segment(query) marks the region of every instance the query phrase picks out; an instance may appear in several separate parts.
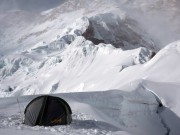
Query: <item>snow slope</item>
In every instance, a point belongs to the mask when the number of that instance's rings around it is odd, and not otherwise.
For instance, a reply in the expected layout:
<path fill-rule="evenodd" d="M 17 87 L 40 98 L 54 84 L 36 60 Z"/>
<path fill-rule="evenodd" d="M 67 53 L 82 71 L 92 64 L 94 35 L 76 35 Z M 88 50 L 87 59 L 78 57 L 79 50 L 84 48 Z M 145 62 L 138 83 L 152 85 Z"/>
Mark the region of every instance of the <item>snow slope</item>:
<path fill-rule="evenodd" d="M 139 65 L 131 66 L 133 56 L 129 57 L 129 51 L 124 51 L 120 49 L 116 49 L 110 45 L 105 46 L 102 44 L 96 47 L 91 41 L 86 41 L 83 37 L 79 37 L 61 53 L 66 58 L 56 65 L 51 65 L 52 60 L 49 67 L 46 63 L 44 69 L 48 68 L 45 73 L 43 69 L 38 71 L 44 73 L 40 75 L 37 73 L 35 78 L 39 78 L 36 81 L 37 85 L 36 88 L 41 85 L 38 81 L 44 81 L 46 76 L 48 76 L 42 88 L 45 91 L 38 91 L 44 93 L 62 92 L 63 89 L 58 89 L 61 85 L 51 83 L 57 81 L 62 77 L 57 74 L 61 68 L 61 64 L 66 63 L 68 69 L 63 71 L 61 75 L 69 73 L 67 80 L 73 75 L 77 68 L 77 73 L 74 74 L 80 73 L 79 78 L 74 80 L 71 78 L 71 83 L 67 86 L 70 87 L 75 82 L 80 81 L 84 74 L 84 78 L 87 79 L 90 77 L 86 74 L 86 70 L 90 70 L 91 74 L 94 78 L 90 78 L 89 81 L 95 81 L 94 83 L 96 87 L 102 87 L 100 90 L 107 90 L 108 86 L 115 87 L 121 90 L 111 90 L 106 92 L 74 93 L 55 95 L 65 98 L 70 104 L 73 109 L 73 115 L 74 123 L 67 127 L 61 127 L 57 126 L 52 128 L 36 127 L 31 128 L 21 124 L 23 114 L 16 115 L 18 110 L 17 105 L 17 98 L 3 98 L 1 104 L 2 124 L 1 126 L 6 129 L 0 129 L 2 133 L 16 132 L 18 134 L 19 132 L 23 133 L 34 134 L 35 129 L 37 134 L 39 132 L 44 132 L 48 134 L 56 133 L 66 134 L 64 133 L 85 134 L 125 134 L 146 135 L 156 134 L 158 135 L 163 134 L 178 135 L 180 122 L 179 119 L 180 114 L 179 105 L 179 96 L 178 74 L 179 66 L 176 61 L 179 57 L 179 50 L 180 42 L 178 41 L 169 45 L 163 49 L 154 57 L 149 61 L 143 64 L 139 64 L 144 57 L 137 59 L 133 59 Z M 104 57 L 107 59 L 103 61 L 109 63 L 107 57 L 103 56 L 108 54 L 109 58 L 113 53 L 118 54 L 125 60 L 119 61 L 121 65 L 124 61 L 129 67 L 127 67 L 118 74 L 119 70 L 113 69 L 109 68 L 117 61 L 111 59 L 111 64 L 104 64 L 111 66 L 106 68 L 105 68 L 101 58 Z M 1 94 L 7 93 L 7 96 L 26 94 L 39 94 L 30 92 L 36 92 L 31 85 L 31 88 L 26 90 L 5 91 Z M 93 74 L 90 67 L 94 64 L 82 60 L 87 60 L 87 56 L 92 62 L 91 54 L 96 54 L 96 59 L 100 58 L 101 63 L 103 67 L 95 65 L 96 69 Z M 23 111 L 26 105 L 34 96 L 19 98 L 20 102 L 20 109 Z M 138 56 L 144 55 L 140 54 L 142 49 L 130 50 L 131 55 L 133 51 Z M 81 90 L 79 91 L 88 90 L 89 89 L 83 85 L 73 91 Z M 107 79 L 112 76 L 110 79 L 111 83 L 103 82 L 105 86 L 103 89 L 102 85 L 98 82 L 109 80 Z M 35 86 L 31 76 L 29 80 L 22 85 L 32 84 Z M 99 73 L 96 77 L 95 75 L 104 69 L 106 69 L 105 75 L 103 77 Z M 84 63 L 88 64 L 84 72 L 79 72 L 83 67 Z M 83 47 L 88 47 L 88 51 L 84 51 Z M 126 58 L 132 58 L 130 64 Z M 166 74 L 173 70 L 168 78 Z M 164 70 L 159 70 L 162 66 Z M 13 106 L 15 106 L 16 110 L 15 112 Z M 100 79 L 107 77 L 105 80 Z M 4 103 L 11 104 L 8 106 Z M 7 83 L 12 81 L 7 80 Z M 50 66 L 56 66 L 53 68 Z M 43 80 L 39 79 L 43 77 Z M 47 91 L 50 89 L 51 87 L 51 91 Z M 91 91 L 96 89 L 93 88 Z"/>
<path fill-rule="evenodd" d="M 12 132 L 16 134 L 24 134 L 22 133 L 31 134 L 37 134 L 41 133 L 50 134 L 124 134 L 136 134 L 141 135 L 145 134 L 149 135 L 153 134 L 162 135 L 166 133 L 166 130 L 160 120 L 160 116 L 156 112 L 159 104 L 156 100 L 152 93 L 144 91 L 143 89 L 139 89 L 129 93 L 120 91 L 95 92 L 60 94 L 55 96 L 63 97 L 70 105 L 72 109 L 73 113 L 73 123 L 68 126 L 44 127 L 29 127 L 22 124 L 23 118 L 22 112 L 18 112 L 24 110 L 24 109 L 28 102 L 34 98 L 34 96 L 23 97 L 19 97 L 18 100 L 20 104 L 20 111 L 17 102 L 17 98 L 7 98 L 1 99 L 1 105 L 0 103 L 1 113 L 1 124 L 0 132 L 8 134 Z"/>
<path fill-rule="evenodd" d="M 28 27 L 26 23 L 13 26 L 6 24 L 11 26 L 7 30 L 5 26 L 5 34 L 7 38 L 3 39 L 5 44 L 2 44 L 0 64 L 0 68 L 1 84 L 0 88 L 2 93 L 1 96 L 10 96 L 15 95 L 49 93 L 80 91 L 92 91 L 114 89 L 116 86 L 106 83 L 112 80 L 116 73 L 121 71 L 130 66 L 144 63 L 151 59 L 153 52 L 145 47 L 155 50 L 153 41 L 146 34 L 136 23 L 132 23 L 133 20 L 123 15 L 119 16 L 116 12 L 120 10 L 113 11 L 114 9 L 100 14 L 90 13 L 87 17 L 83 15 L 85 11 L 84 9 L 73 12 L 64 13 L 60 15 L 54 14 L 54 10 L 58 10 L 58 8 L 43 14 L 40 18 L 36 18 L 33 23 L 30 20 Z M 22 30 L 18 34 L 14 34 L 20 26 Z M 1 19 L 6 20 L 8 16 L 6 16 Z M 103 81 L 101 78 L 110 78 Z M 123 48 L 116 49 L 114 46 Z M 69 80 L 71 80 L 72 84 L 69 84 Z M 72 20 L 76 20 L 74 24 Z M 9 33 L 13 35 L 9 37 Z M 135 49 L 128 51 L 127 49 Z M 19 11 L 21 16 L 22 11 Z M 80 17 L 79 20 L 75 18 Z M 112 45 L 108 43 L 115 43 Z M 138 49 L 133 48 L 142 47 Z M 15 78 L 20 78 L 16 80 Z M 105 83 L 106 85 L 101 85 Z"/>
<path fill-rule="evenodd" d="M 179 17 L 178 1 L 174 0 L 170 2 L 165 0 L 147 1 L 140 0 L 134 1 L 125 0 L 121 1 L 115 0 L 111 1 L 101 0 L 97 1 L 81 0 L 70 0 L 63 3 L 56 8 L 50 9 L 35 15 L 28 11 L 18 10 L 0 12 L 0 97 L 5 97 L 0 99 L 0 134 L 60 134 L 108 134 L 159 135 L 178 135 L 180 131 L 179 86 L 180 66 L 179 62 L 180 52 L 180 41 L 173 42 L 159 51 L 164 44 L 175 40 L 179 38 Z M 66 99 L 72 108 L 73 112 L 73 123 L 68 126 L 46 127 L 29 127 L 22 124 L 23 118 L 22 112 L 26 105 L 38 94 L 53 94 Z M 21 104 L 17 105 L 17 96 Z M 172 19 L 172 23 L 168 23 L 168 19 Z M 23 96 L 25 95 L 35 95 L 33 96 Z M 165 14 L 169 15 L 166 17 L 163 16 Z M 158 15 L 163 12 L 162 16 Z M 156 9 L 160 6 L 160 10 Z"/>
<path fill-rule="evenodd" d="M 38 53 L 43 51 L 49 53 L 45 51 L 50 51 L 49 47 L 40 47 L 33 49 L 29 52 L 23 54 L 10 57 L 11 58 L 6 57 L 6 59 L 1 61 L 1 77 L 2 75 L 1 85 L 6 88 L 1 88 L 3 92 L 0 96 L 4 96 L 7 94 L 13 95 L 26 94 L 55 93 L 61 92 L 84 91 L 89 91 L 106 90 L 115 88 L 118 86 L 113 86 L 111 82 L 114 77 L 121 76 L 121 72 L 128 67 L 134 65 L 142 64 L 148 61 L 152 57 L 152 52 L 147 49 L 143 48 L 136 49 L 134 50 L 124 51 L 121 49 L 117 49 L 110 45 L 100 44 L 96 46 L 91 42 L 86 40 L 84 37 L 77 37 L 70 45 L 66 47 L 64 51 L 60 52 L 56 52 L 56 51 L 45 57 L 36 58 L 38 51 Z M 9 93 L 7 89 L 9 86 L 14 90 Z M 16 80 L 13 79 L 19 77 L 21 78 Z M 116 82 L 120 80 L 114 81 Z M 25 82 L 22 84 L 21 82 Z"/>

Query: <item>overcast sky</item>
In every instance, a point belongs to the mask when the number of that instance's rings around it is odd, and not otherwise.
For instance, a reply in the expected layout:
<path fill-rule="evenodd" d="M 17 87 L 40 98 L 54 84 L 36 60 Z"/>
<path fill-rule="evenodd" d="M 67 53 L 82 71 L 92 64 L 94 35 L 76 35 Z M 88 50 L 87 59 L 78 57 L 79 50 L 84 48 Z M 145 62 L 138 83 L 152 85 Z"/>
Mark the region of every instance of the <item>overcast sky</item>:
<path fill-rule="evenodd" d="M 35 11 L 40 11 L 48 9 L 55 7 L 59 5 L 63 2 L 67 0 L 0 0 L 0 10 L 9 10 L 13 9 L 11 10 L 18 9 L 32 11 L 32 12 Z"/>

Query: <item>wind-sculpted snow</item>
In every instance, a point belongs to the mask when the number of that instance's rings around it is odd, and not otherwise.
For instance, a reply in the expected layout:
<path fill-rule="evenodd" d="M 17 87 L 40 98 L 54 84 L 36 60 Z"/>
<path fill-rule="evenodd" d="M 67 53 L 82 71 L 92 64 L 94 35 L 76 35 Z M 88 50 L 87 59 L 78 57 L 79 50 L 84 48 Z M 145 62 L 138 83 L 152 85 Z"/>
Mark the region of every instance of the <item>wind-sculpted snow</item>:
<path fill-rule="evenodd" d="M 43 133 L 52 134 L 73 134 L 77 135 L 86 134 L 119 134 L 126 135 L 124 134 L 144 135 L 142 134 L 151 135 L 151 134 L 158 135 L 164 135 L 166 132 L 166 130 L 161 122 L 161 120 L 157 111 L 159 104 L 154 96 L 151 92 L 147 91 L 142 87 L 138 87 L 131 92 L 125 92 L 118 90 L 114 90 L 103 92 L 93 92 L 61 94 L 55 96 L 63 97 L 70 105 L 72 109 L 73 123 L 67 126 L 43 127 L 35 126 L 37 127 L 30 127 L 22 124 L 23 118 L 22 111 L 25 107 L 35 96 L 22 97 L 18 97 L 20 108 L 16 106 L 18 106 L 16 97 L 12 98 L 7 98 L 1 99 L 0 108 L 0 114 L 1 118 L 0 131 L 2 133 L 14 132 L 17 133 L 22 132 L 30 134 L 35 134 L 39 132 Z M 9 103 L 12 106 L 8 106 Z M 173 114 L 172 112 L 169 114 Z"/>
<path fill-rule="evenodd" d="M 124 51 L 121 49 L 117 49 L 111 45 L 102 43 L 98 45 L 93 44 L 92 42 L 87 40 L 81 36 L 77 36 L 73 42 L 69 44 L 64 42 L 63 48 L 53 49 L 49 47 L 52 43 L 32 49 L 26 52 L 19 56 L 20 58 L 13 59 L 7 60 L 9 63 L 2 61 L 2 65 L 0 70 L 2 74 L 1 79 L 2 87 L 6 86 L 7 87 L 16 88 L 11 91 L 12 95 L 20 94 L 20 90 L 22 94 L 30 94 L 47 93 L 51 92 L 51 93 L 76 91 L 93 90 L 100 90 L 99 87 L 102 87 L 102 89 L 115 88 L 111 83 L 107 83 L 103 87 L 102 83 L 109 81 L 114 77 L 118 75 L 125 69 L 130 66 L 142 64 L 150 60 L 152 56 L 152 52 L 150 50 L 143 48 L 128 51 Z M 14 81 L 12 80 L 17 77 L 19 77 L 21 81 L 18 80 Z M 60 45 L 58 43 L 53 45 L 55 48 Z M 103 80 L 100 78 L 108 78 Z M 70 85 L 69 80 L 72 80 Z M 43 56 L 39 56 L 40 53 Z M 58 87 L 53 87 L 56 85 Z M 4 96 L 3 94 L 0 96 Z"/>
<path fill-rule="evenodd" d="M 0 72 L 0 76 L 4 78 L 4 77 L 9 76 L 13 74 L 20 68 L 23 70 L 27 70 L 26 72 L 28 73 L 28 69 L 33 62 L 33 60 L 22 56 L 17 56 L 13 55 L 15 56 L 10 56 L 8 59 L 8 57 L 4 59 L 1 59 L 0 62 L 0 66 L 1 64 L 0 69 L 1 69 Z"/>
<path fill-rule="evenodd" d="M 18 35 L 14 35 L 18 40 L 18 44 L 13 43 L 17 41 L 9 42 L 15 46 L 2 46 L 2 52 L 3 56 L 1 62 L 1 69 L 0 69 L 2 81 L 1 89 L 4 91 L 10 91 L 5 89 L 13 88 L 12 95 L 20 94 L 19 89 L 24 94 L 29 94 L 55 92 L 59 92 L 60 88 L 63 92 L 79 90 L 77 91 L 90 90 L 100 90 L 99 85 L 102 89 L 117 88 L 113 85 L 105 83 L 109 81 L 100 79 L 102 78 L 109 78 L 110 82 L 115 74 L 118 74 L 126 68 L 133 65 L 142 64 L 150 60 L 153 55 L 151 51 L 145 48 L 141 48 L 129 51 L 122 51 L 122 49 L 117 49 L 113 46 L 119 45 L 124 49 L 131 49 L 140 46 L 149 46 L 151 49 L 153 44 L 149 45 L 150 39 L 145 40 L 143 37 L 139 39 L 136 38 L 141 30 L 137 30 L 133 29 L 136 25 L 126 22 L 130 19 L 119 18 L 117 14 L 111 13 L 100 14 L 93 17 L 82 17 L 76 20 L 74 23 L 64 24 L 67 20 L 71 21 L 77 17 L 74 17 L 75 13 L 68 13 L 69 19 L 62 19 L 66 14 L 52 20 L 38 24 L 31 24 L 28 28 L 30 32 L 24 36 L 25 29 L 21 32 L 22 37 L 19 39 Z M 100 44 L 94 44 L 92 38 L 98 40 Z M 25 59 L 31 62 L 26 65 L 22 64 Z M 103 44 L 102 40 L 108 43 L 115 43 L 114 45 L 108 44 Z M 17 77 L 21 78 L 20 80 L 12 81 Z M 93 33 L 88 33 L 91 26 Z M 80 17 L 83 11 L 77 11 L 76 14 L 80 12 Z M 69 85 L 69 79 L 72 81 L 72 85 Z M 54 89 L 54 85 L 59 86 Z M 62 74 L 58 77 L 57 73 Z M 102 83 L 108 84 L 103 86 Z M 133 33 L 130 37 L 129 33 Z M 46 37 L 50 35 L 50 39 Z M 137 44 L 133 42 L 137 40 Z M 112 27 L 116 28 L 111 30 Z M 31 30 L 32 27 L 36 27 Z M 119 30 L 115 30 L 118 28 L 119 26 Z M 18 56 L 18 58 L 12 58 Z M 122 34 L 125 36 L 120 36 Z M 95 83 L 98 82 L 98 85 Z M 109 19 L 105 18 L 109 17 Z M 138 31 L 138 33 L 134 32 Z"/>
<path fill-rule="evenodd" d="M 144 39 L 142 35 L 151 39 L 156 42 L 154 47 L 156 51 L 160 49 L 169 43 L 179 39 L 179 24 L 180 20 L 179 16 L 179 9 L 180 4 L 178 0 L 170 0 L 172 1 L 164 0 L 155 0 L 157 1 L 143 0 L 130 1 L 128 0 L 98 0 L 100 1 L 94 0 L 89 1 L 87 0 L 74 0 L 62 1 L 61 0 L 62 4 L 53 6 L 51 10 L 51 5 L 54 5 L 55 0 L 48 6 L 44 8 L 43 6 L 47 4 L 47 0 L 43 3 L 42 0 L 39 0 L 35 5 L 33 0 L 25 2 L 14 2 L 17 3 L 23 3 L 24 7 L 29 7 L 36 10 L 30 11 L 27 9 L 20 8 L 14 9 L 13 8 L 0 12 L 0 28 L 4 31 L 0 38 L 6 41 L 6 43 L 10 41 L 5 39 L 13 40 L 18 37 L 11 36 L 11 34 L 18 33 L 20 39 L 25 34 L 20 34 L 23 29 L 26 29 L 26 34 L 31 31 L 35 27 L 31 24 L 38 24 L 43 22 L 55 20 L 59 20 L 59 26 L 53 26 L 54 28 L 58 28 L 63 25 L 66 27 L 69 22 L 73 22 L 80 17 L 85 16 L 91 17 L 99 14 L 103 14 L 115 12 L 122 18 L 130 17 L 128 24 L 131 28 L 133 27 L 130 25 L 138 23 L 138 26 L 135 26 L 135 28 L 139 27 L 138 28 L 133 35 L 141 35 L 137 38 Z M 35 12 L 38 10 L 42 11 L 42 9 L 48 9 L 40 14 Z M 138 33 L 139 28 L 145 31 L 146 34 Z M 5 5 L 9 5 L 6 3 L 12 2 L 11 0 L 7 1 L 2 0 Z M 0 10 L 4 7 L 1 3 Z M 54 31 L 54 36 L 59 34 Z M 11 28 L 11 31 L 8 31 L 7 28 Z M 74 16 L 72 12 L 76 13 Z M 13 4 L 9 4 L 10 7 Z M 39 9 L 36 6 L 39 5 Z M 63 16 L 65 13 L 66 17 Z M 14 32 L 12 30 L 15 28 Z M 22 30 L 22 26 L 24 26 Z M 76 12 L 81 11 L 82 12 Z"/>
<path fill-rule="evenodd" d="M 159 51 L 162 44 L 178 38 L 179 24 L 177 15 L 178 11 L 178 2 L 174 0 L 171 2 L 165 0 L 149 1 L 140 0 L 132 1 L 124 0 L 120 1 L 112 0 L 68 0 L 55 8 L 44 11 L 39 14 L 33 14 L 27 10 L 18 10 L 4 11 L 0 13 L 0 97 L 10 97 L 0 99 L 0 134 L 52 134 L 72 134 L 76 135 L 87 134 L 102 134 L 127 135 L 131 134 L 140 135 L 179 135 L 180 129 L 180 103 L 179 98 L 180 66 L 179 62 L 180 54 L 180 41 L 172 43 Z M 38 94 L 53 94 L 65 98 L 73 109 L 73 123 L 67 126 L 47 127 L 29 127 L 22 124 L 23 118 L 22 111 L 25 107 L 35 96 L 19 97 L 19 105 L 16 97 L 27 95 L 35 95 Z M 169 17 L 171 21 L 172 29 L 169 26 Z M 161 17 L 156 17 L 164 11 Z M 159 12 L 158 7 L 162 7 Z M 167 12 L 167 17 L 163 17 Z"/>
<path fill-rule="evenodd" d="M 69 44 L 75 39 L 75 37 L 83 35 L 86 39 L 90 40 L 96 44 L 100 43 L 104 43 L 111 44 L 116 47 L 120 47 L 124 49 L 130 49 L 140 47 L 146 47 L 154 50 L 156 48 L 153 40 L 149 36 L 141 27 L 135 20 L 128 16 L 122 11 L 118 9 L 110 8 L 106 11 L 94 13 L 88 13 L 82 8 L 75 10 L 76 11 L 66 13 L 65 10 L 63 13 L 59 13 L 57 8 L 53 10 L 50 10 L 47 14 L 43 13 L 41 15 L 37 14 L 32 14 L 28 12 L 19 10 L 15 11 L 3 12 L 0 16 L 0 27 L 3 32 L 0 32 L 0 45 L 1 47 L 0 54 L 3 55 L 11 54 L 15 52 L 21 52 L 36 47 L 41 43 L 49 44 L 49 49 L 54 48 L 54 44 L 58 43 L 60 49 L 63 44 L 62 42 Z"/>

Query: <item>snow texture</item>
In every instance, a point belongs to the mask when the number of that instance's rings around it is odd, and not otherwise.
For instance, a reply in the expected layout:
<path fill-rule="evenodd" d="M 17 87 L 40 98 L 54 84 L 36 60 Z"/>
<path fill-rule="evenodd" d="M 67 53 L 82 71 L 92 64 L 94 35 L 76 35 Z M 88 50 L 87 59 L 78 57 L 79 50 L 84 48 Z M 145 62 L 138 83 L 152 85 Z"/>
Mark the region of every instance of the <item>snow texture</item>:
<path fill-rule="evenodd" d="M 3 1 L 0 5 L 0 94 L 0 134 L 31 135 L 45 134 L 50 135 L 54 134 L 79 135 L 89 134 L 106 135 L 179 135 L 180 131 L 180 95 L 179 91 L 180 77 L 180 65 L 179 61 L 180 55 L 180 41 L 176 41 L 179 37 L 180 33 L 179 24 L 179 0 L 158 0 L 154 1 L 148 0 L 111 0 L 75 0 L 61 1 L 59 6 L 51 4 L 49 8 L 42 4 L 42 9 L 37 9 L 33 6 L 29 9 L 23 9 L 21 1 L 15 0 L 13 5 L 9 5 L 8 2 Z M 23 124 L 23 111 L 28 103 L 34 98 L 42 94 L 51 94 L 65 99 L 70 104 L 73 114 L 73 123 L 67 126 L 43 127 L 38 126 L 30 127 Z"/>

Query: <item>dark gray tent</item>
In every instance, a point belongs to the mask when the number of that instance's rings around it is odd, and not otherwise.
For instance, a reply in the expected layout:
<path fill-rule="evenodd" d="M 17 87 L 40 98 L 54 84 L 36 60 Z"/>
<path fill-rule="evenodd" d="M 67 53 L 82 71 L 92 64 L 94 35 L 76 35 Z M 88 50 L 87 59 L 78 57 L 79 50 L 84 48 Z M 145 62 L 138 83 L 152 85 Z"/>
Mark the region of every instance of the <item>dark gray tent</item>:
<path fill-rule="evenodd" d="M 48 96 L 41 96 L 32 100 L 27 106 L 24 112 L 25 116 L 25 119 L 24 124 L 26 124 L 32 126 L 38 125 L 43 126 L 47 126 L 62 125 L 66 125 L 71 123 L 72 119 L 71 114 L 72 116 L 72 112 L 70 107 L 66 101 L 58 97 Z"/>

